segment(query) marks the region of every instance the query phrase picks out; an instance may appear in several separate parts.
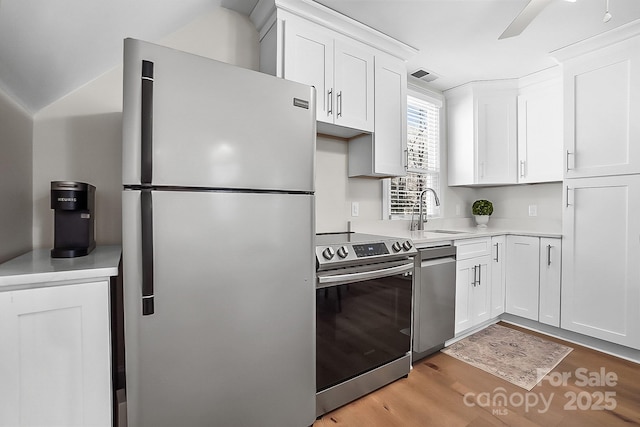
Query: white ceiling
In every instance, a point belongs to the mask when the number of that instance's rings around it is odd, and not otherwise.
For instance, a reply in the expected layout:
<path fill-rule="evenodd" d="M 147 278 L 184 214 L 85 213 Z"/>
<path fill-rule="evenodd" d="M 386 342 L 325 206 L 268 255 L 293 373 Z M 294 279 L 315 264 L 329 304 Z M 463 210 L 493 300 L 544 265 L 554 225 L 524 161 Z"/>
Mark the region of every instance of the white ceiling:
<path fill-rule="evenodd" d="M 530 0 L 315 0 L 320 3 L 355 19 L 407 44 L 419 49 L 419 53 L 408 62 L 408 73 L 421 67 L 441 77 L 429 84 L 442 91 L 470 81 L 492 79 L 517 78 L 557 65 L 547 53 L 566 46 L 640 18 L 640 0 L 610 0 L 610 12 L 613 18 L 607 23 L 602 23 L 607 0 L 578 0 L 574 3 L 562 0 L 552 0 L 548 5 L 519 36 L 501 40 L 497 39 Z"/>
<path fill-rule="evenodd" d="M 602 23 L 606 0 L 579 0 L 575 3 L 553 0 L 519 37 L 501 40 L 497 38 L 529 0 L 316 0 L 321 3 L 418 49 L 420 53 L 408 62 L 408 72 L 422 67 L 441 77 L 430 85 L 441 90 L 474 80 L 520 77 L 555 65 L 547 54 L 551 51 L 640 18 L 640 0 L 610 0 L 611 22 Z M 121 61 L 123 38 L 128 37 L 156 40 L 170 33 L 202 14 L 221 6 L 248 14 L 257 0 L 0 0 L 0 89 L 33 113 L 110 69 Z"/>

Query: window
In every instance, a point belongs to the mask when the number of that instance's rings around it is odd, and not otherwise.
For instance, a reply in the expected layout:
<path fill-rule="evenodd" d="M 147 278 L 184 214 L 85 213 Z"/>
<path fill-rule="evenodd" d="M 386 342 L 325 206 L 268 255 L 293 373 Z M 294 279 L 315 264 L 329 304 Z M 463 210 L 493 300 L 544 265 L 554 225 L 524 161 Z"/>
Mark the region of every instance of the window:
<path fill-rule="evenodd" d="M 440 196 L 440 110 L 442 102 L 417 92 L 412 91 L 407 98 L 407 145 L 408 155 L 407 176 L 391 179 L 388 185 L 387 198 L 387 213 L 384 217 L 393 218 L 410 218 L 415 208 L 417 214 L 419 194 L 426 188 L 432 188 Z M 424 199 L 427 215 L 431 217 L 440 216 L 440 208 L 435 205 L 435 200 L 432 194 L 427 193 Z"/>

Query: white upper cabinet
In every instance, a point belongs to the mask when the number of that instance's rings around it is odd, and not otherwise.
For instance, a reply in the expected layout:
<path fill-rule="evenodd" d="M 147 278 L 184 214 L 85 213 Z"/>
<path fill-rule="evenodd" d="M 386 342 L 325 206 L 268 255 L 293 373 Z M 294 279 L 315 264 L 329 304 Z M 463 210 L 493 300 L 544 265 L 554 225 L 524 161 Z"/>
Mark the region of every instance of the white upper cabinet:
<path fill-rule="evenodd" d="M 491 185 L 561 181 L 563 176 L 563 119 L 562 82 L 559 66 L 518 80 L 487 81 L 470 83 L 445 92 L 447 103 L 449 162 L 449 185 Z"/>
<path fill-rule="evenodd" d="M 625 26 L 607 33 L 598 38 L 557 51 L 554 56 L 563 63 L 564 93 L 564 111 L 566 123 L 572 124 L 564 129 L 564 146 L 565 178 L 572 178 L 640 173 L 640 89 L 640 35 L 628 36 L 634 27 Z M 604 44 L 610 37 L 622 40 L 594 50 L 592 45 Z"/>
<path fill-rule="evenodd" d="M 563 177 L 563 119 L 562 82 L 559 67 L 555 68 L 521 80 L 518 101 L 518 183 L 533 183 L 561 181 Z"/>
<path fill-rule="evenodd" d="M 449 164 L 449 185 L 484 185 L 513 184 L 517 183 L 517 80 L 505 80 L 503 81 L 479 82 L 470 83 L 445 92 L 447 101 Z"/>
<path fill-rule="evenodd" d="M 286 24 L 286 37 L 284 37 L 284 49 L 287 53 L 284 57 L 283 78 L 316 87 L 317 120 L 327 122 L 333 122 L 334 78 L 334 39 L 323 28 L 312 23 L 305 23 L 301 20 L 291 19 Z"/>
<path fill-rule="evenodd" d="M 374 56 L 372 51 L 362 46 L 356 46 L 354 43 L 336 39 L 335 43 L 334 56 L 334 72 L 335 94 L 333 106 L 334 111 L 333 120 L 335 124 L 350 128 L 373 132 L 374 128 Z"/>
<path fill-rule="evenodd" d="M 348 138 L 377 131 L 375 110 L 376 88 L 374 68 L 375 60 L 380 56 L 391 55 L 404 65 L 404 61 L 418 51 L 317 3 L 299 0 L 259 0 L 250 17 L 259 31 L 260 47 L 260 70 L 287 79 L 314 86 L 317 92 L 317 110 L 318 132 Z M 373 171 L 366 175 L 379 176 L 384 174 Z M 391 145 L 398 147 L 398 141 L 394 140 Z M 404 80 L 406 92 L 406 68 Z M 380 143 L 378 137 L 374 144 Z"/>
<path fill-rule="evenodd" d="M 284 56 L 283 77 L 289 80 L 295 81 L 315 87 L 317 92 L 317 121 L 324 123 L 334 124 L 362 131 L 373 131 L 373 90 L 374 72 L 373 53 L 364 46 L 359 46 L 354 42 L 348 42 L 338 34 L 311 22 L 293 16 L 286 18 L 284 37 Z"/>
<path fill-rule="evenodd" d="M 378 177 L 401 176 L 406 175 L 405 152 L 407 145 L 407 77 L 404 62 L 396 58 L 378 53 L 375 58 L 375 122 L 373 134 L 358 136 L 349 141 L 349 176 L 374 176 Z"/>

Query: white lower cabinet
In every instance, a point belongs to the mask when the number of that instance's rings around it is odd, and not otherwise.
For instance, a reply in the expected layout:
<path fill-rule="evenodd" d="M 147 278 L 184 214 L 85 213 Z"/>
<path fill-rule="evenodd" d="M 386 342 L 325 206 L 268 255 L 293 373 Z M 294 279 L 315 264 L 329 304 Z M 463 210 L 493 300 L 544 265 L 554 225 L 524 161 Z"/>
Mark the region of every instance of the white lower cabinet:
<path fill-rule="evenodd" d="M 640 350 L 640 214 L 640 175 L 600 177 L 565 180 L 565 206 L 563 212 L 563 223 L 561 324 L 561 328 Z"/>
<path fill-rule="evenodd" d="M 507 260 L 506 275 L 506 312 L 525 318 L 558 327 L 560 323 L 561 262 L 562 243 L 560 238 L 543 238 L 532 236 L 521 236 L 514 235 L 507 236 L 506 243 Z"/>
<path fill-rule="evenodd" d="M 491 292 L 491 318 L 495 318 L 505 312 L 506 277 L 506 267 L 505 254 L 506 236 L 495 236 L 491 238 Z"/>
<path fill-rule="evenodd" d="M 111 397 L 111 364 L 110 341 L 109 280 L 75 284 L 0 292 L 0 413 L 0 426 L 112 426 Z"/>
<path fill-rule="evenodd" d="M 561 284 L 561 265 L 562 243 L 561 239 L 557 238 L 540 238 L 540 268 L 539 305 L 538 318 L 539 322 L 560 328 L 560 306 Z"/>
<path fill-rule="evenodd" d="M 457 240 L 454 244 L 458 247 L 456 269 L 456 293 L 455 330 L 456 334 L 473 327 L 491 318 L 491 258 L 490 254 L 491 238 Z"/>
<path fill-rule="evenodd" d="M 538 320 L 539 295 L 539 263 L 540 241 L 539 237 L 509 235 L 506 240 L 508 258 L 506 272 L 506 312 L 536 321 Z"/>

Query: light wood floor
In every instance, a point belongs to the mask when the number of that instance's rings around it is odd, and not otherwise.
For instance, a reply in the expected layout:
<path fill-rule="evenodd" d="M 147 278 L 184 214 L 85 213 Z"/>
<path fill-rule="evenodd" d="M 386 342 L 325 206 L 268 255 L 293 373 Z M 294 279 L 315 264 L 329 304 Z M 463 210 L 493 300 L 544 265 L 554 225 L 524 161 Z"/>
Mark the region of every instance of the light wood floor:
<path fill-rule="evenodd" d="M 574 426 L 587 427 L 640 425 L 640 365 L 511 325 L 501 324 L 568 345 L 574 349 L 552 372 L 550 379 L 558 380 L 556 385 L 545 379 L 529 392 L 510 383 L 439 352 L 416 362 L 408 378 L 399 380 L 328 414 L 315 422 L 314 427 L 340 426 L 363 427 L 494 426 Z M 593 381 L 604 380 L 600 374 L 602 367 L 605 372 L 617 375 L 616 386 L 594 385 Z M 498 403 L 494 406 L 486 398 L 494 399 L 502 390 L 509 401 L 505 407 Z M 563 386 L 560 377 L 571 374 Z M 595 408 L 615 406 L 612 410 Z M 531 403 L 527 409 L 526 398 Z"/>

